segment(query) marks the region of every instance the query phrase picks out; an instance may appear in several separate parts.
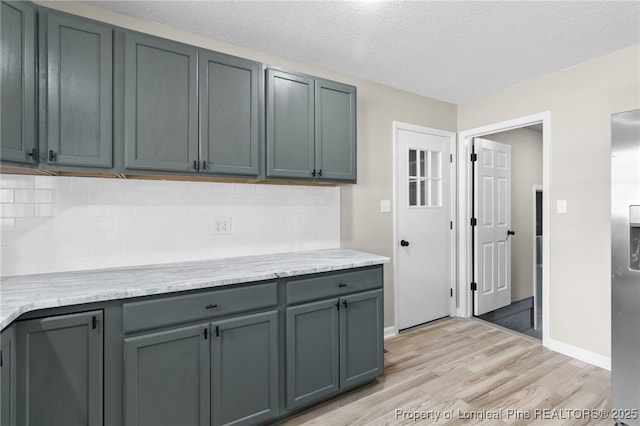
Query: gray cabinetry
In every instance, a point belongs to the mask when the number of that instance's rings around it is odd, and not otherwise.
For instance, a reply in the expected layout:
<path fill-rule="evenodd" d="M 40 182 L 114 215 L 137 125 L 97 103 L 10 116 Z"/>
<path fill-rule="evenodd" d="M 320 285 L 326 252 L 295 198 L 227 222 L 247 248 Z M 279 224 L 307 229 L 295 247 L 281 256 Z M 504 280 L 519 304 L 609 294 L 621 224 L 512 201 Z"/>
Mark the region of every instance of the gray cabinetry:
<path fill-rule="evenodd" d="M 111 26 L 55 12 L 45 11 L 40 14 L 40 72 L 44 86 L 41 90 L 42 122 L 40 159 L 50 168 L 58 166 L 74 166 L 108 168 L 113 166 L 112 115 L 112 54 L 113 32 Z"/>
<path fill-rule="evenodd" d="M 36 142 L 36 24 L 35 8 L 31 4 L 24 2 L 1 2 L 1 27 L 0 32 L 2 48 L 0 52 L 1 68 L 1 91 L 0 156 L 3 162 L 8 161 L 22 164 L 33 165 L 37 163 Z"/>
<path fill-rule="evenodd" d="M 279 403 L 278 368 L 278 340 L 277 311 L 252 314 L 216 322 L 211 324 L 212 336 L 211 342 L 212 418 L 212 425 L 249 425 L 263 422 L 277 416 Z"/>
<path fill-rule="evenodd" d="M 124 113 L 125 168 L 161 171 L 192 172 L 197 169 L 198 149 L 197 49 L 194 47 L 134 32 L 125 33 L 124 81 L 125 88 Z"/>
<path fill-rule="evenodd" d="M 351 86 L 298 74 L 267 68 L 266 74 L 267 100 L 266 106 L 267 156 L 267 177 L 354 182 L 356 178 L 356 88 Z"/>
<path fill-rule="evenodd" d="M 22 321 L 16 322 L 17 376 L 17 398 L 16 423 L 20 425 L 62 425 L 69 426 L 80 425 L 84 426 L 103 425 L 103 332 L 102 311 L 89 312 Z"/>
<path fill-rule="evenodd" d="M 286 308 L 286 339 L 287 409 L 295 409 L 344 389 L 363 383 L 383 374 L 382 295 L 382 268 L 368 268 L 357 271 L 327 274 L 287 282 L 287 302 L 293 305 Z M 298 305 L 297 303 L 324 297 L 328 298 Z M 361 291 L 368 288 L 373 290 Z"/>
<path fill-rule="evenodd" d="M 209 342 L 207 338 L 208 324 L 202 324 L 128 338 L 124 340 L 125 412 L 125 426 L 160 426 L 165 425 L 202 426 L 209 425 Z"/>
<path fill-rule="evenodd" d="M 200 145 L 200 161 L 198 167 L 201 173 L 257 176 L 259 172 L 260 114 L 259 102 L 260 90 L 260 75 L 261 65 L 255 62 L 215 52 L 200 50 L 198 54 L 199 67 Z"/>
<path fill-rule="evenodd" d="M 0 339 L 0 424 L 3 426 L 16 426 L 16 371 L 15 360 L 16 356 L 15 351 L 15 331 L 14 326 L 10 326 L 1 332 Z"/>

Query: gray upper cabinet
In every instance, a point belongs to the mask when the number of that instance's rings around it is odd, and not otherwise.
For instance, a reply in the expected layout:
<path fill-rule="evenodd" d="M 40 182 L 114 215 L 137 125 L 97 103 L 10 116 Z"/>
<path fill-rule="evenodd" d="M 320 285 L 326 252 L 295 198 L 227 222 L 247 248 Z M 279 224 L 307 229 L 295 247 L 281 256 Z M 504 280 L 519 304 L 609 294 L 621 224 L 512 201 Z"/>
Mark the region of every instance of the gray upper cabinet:
<path fill-rule="evenodd" d="M 128 338 L 124 339 L 125 413 L 125 426 L 209 426 L 209 353 L 208 324 L 202 324 Z"/>
<path fill-rule="evenodd" d="M 313 174 L 315 157 L 314 148 L 314 80 L 309 77 L 298 75 L 272 69 L 267 69 L 266 95 L 267 161 L 267 177 L 292 178 L 312 180 Z"/>
<path fill-rule="evenodd" d="M 278 368 L 278 318 L 277 311 L 270 311 L 211 323 L 212 336 L 211 340 L 212 414 L 212 425 L 248 425 L 262 423 L 277 416 L 279 403 Z"/>
<path fill-rule="evenodd" d="M 124 113 L 125 168 L 160 171 L 186 172 L 198 170 L 198 137 L 197 60 L 198 50 L 194 47 L 134 32 L 125 33 L 124 83 L 125 87 Z"/>
<path fill-rule="evenodd" d="M 3 426 L 16 426 L 16 368 L 15 361 L 16 357 L 15 350 L 15 329 L 13 325 L 3 330 L 0 336 L 0 424 Z"/>
<path fill-rule="evenodd" d="M 1 2 L 1 42 L 2 48 L 0 52 L 1 65 L 1 93 L 0 154 L 1 161 L 9 161 L 24 164 L 33 165 L 37 163 L 36 144 L 36 22 L 35 8 L 27 2 Z"/>
<path fill-rule="evenodd" d="M 95 426 L 103 425 L 103 328 L 102 311 L 92 311 L 84 313 L 65 315 L 18 322 L 16 326 L 18 371 L 17 376 L 17 424 L 26 426 L 35 425 Z"/>
<path fill-rule="evenodd" d="M 215 52 L 200 50 L 198 54 L 199 67 L 200 143 L 200 155 L 199 172 L 204 173 L 257 176 L 259 172 L 259 148 L 260 138 L 259 101 L 261 64 L 247 60 Z"/>
<path fill-rule="evenodd" d="M 74 166 L 108 168 L 113 166 L 112 115 L 112 55 L 113 31 L 110 26 L 68 15 L 47 11 L 40 15 L 41 74 L 46 75 L 46 89 L 41 91 L 41 95 L 46 97 L 42 104 L 47 105 L 43 117 L 44 127 L 41 133 L 41 159 L 48 167 L 63 166 Z"/>
<path fill-rule="evenodd" d="M 315 93 L 315 131 L 316 171 L 319 179 L 327 180 L 350 181 L 355 182 L 356 178 L 356 91 L 355 87 L 324 80 L 316 80 Z"/>
<path fill-rule="evenodd" d="M 267 177 L 350 182 L 356 182 L 356 87 L 297 74 L 267 68 L 266 76 L 267 98 L 266 108 L 267 154 Z"/>

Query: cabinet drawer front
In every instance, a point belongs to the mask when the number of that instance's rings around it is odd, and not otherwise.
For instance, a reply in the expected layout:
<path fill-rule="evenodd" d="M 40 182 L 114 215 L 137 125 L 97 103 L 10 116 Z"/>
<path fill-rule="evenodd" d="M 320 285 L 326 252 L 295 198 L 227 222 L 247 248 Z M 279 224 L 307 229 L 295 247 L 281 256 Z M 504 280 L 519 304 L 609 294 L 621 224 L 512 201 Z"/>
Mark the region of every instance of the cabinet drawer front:
<path fill-rule="evenodd" d="M 123 304 L 123 324 L 124 332 L 129 332 L 202 319 L 216 317 L 249 310 L 269 307 L 277 305 L 277 284 L 273 282 L 246 287 L 211 291 L 209 292 L 169 297 L 153 300 L 128 303 Z"/>
<path fill-rule="evenodd" d="M 329 274 L 316 275 L 308 278 L 289 281 L 286 285 L 287 304 L 293 304 L 335 296 L 339 296 L 350 293 L 381 288 L 383 282 L 382 267 L 378 266 Z"/>

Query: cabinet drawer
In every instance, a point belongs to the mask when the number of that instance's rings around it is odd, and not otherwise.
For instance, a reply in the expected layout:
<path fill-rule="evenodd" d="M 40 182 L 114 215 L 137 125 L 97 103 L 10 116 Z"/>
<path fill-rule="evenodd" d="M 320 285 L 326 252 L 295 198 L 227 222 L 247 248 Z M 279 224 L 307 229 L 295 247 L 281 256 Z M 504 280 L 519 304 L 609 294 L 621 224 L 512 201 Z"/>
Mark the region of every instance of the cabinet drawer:
<path fill-rule="evenodd" d="M 164 298 L 123 304 L 123 324 L 124 332 L 129 332 L 202 319 L 221 316 L 249 310 L 271 307 L 277 305 L 277 285 L 275 281 L 246 287 L 218 290 L 181 296 L 171 296 Z"/>
<path fill-rule="evenodd" d="M 319 299 L 343 295 L 361 291 L 382 288 L 383 283 L 382 266 L 378 266 L 368 268 L 344 271 L 336 273 L 316 275 L 303 279 L 299 279 L 288 281 L 286 285 L 287 304 L 294 304 Z"/>

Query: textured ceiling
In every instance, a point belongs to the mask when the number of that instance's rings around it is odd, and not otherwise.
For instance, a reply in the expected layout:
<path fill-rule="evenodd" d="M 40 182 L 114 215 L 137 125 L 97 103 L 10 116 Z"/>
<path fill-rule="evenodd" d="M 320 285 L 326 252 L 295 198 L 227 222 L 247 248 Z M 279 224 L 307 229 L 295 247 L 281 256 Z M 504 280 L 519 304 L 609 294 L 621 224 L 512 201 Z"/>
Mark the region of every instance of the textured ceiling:
<path fill-rule="evenodd" d="M 196 34 L 387 85 L 418 94 L 457 104 L 461 104 L 479 97 L 570 66 L 640 43 L 640 1 L 375 1 L 159 1 L 91 1 L 94 5 L 140 18 L 173 26 Z"/>

